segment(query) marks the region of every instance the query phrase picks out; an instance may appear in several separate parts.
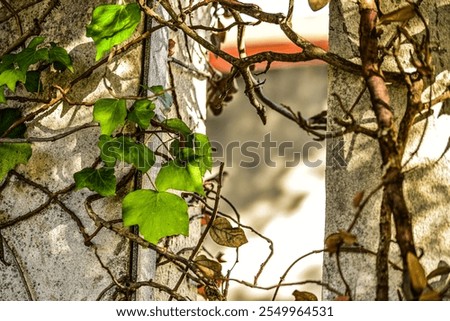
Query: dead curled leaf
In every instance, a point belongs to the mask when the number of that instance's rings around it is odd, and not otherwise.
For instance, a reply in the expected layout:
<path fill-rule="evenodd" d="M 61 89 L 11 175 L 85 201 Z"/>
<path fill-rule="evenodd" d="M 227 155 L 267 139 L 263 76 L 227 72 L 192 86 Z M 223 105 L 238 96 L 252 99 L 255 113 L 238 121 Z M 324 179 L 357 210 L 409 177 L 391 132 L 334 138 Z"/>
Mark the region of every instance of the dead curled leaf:
<path fill-rule="evenodd" d="M 211 228 L 209 233 L 211 237 L 217 244 L 228 247 L 232 247 L 236 248 L 248 242 L 245 234 L 242 228 L 236 227 L 232 227 L 231 223 L 225 218 L 221 217 L 217 217 L 214 221 Z"/>
<path fill-rule="evenodd" d="M 417 256 L 410 252 L 408 252 L 407 255 L 407 266 L 409 273 L 411 284 L 414 290 L 418 293 L 422 293 L 423 291 L 427 286 L 427 280 L 424 269 L 421 264 Z"/>
<path fill-rule="evenodd" d="M 396 22 L 403 22 L 407 21 L 415 16 L 416 12 L 414 6 L 410 4 L 407 5 L 382 16 L 381 17 L 378 22 L 381 25 L 385 25 Z"/>
<path fill-rule="evenodd" d="M 341 232 L 331 234 L 327 237 L 325 241 L 325 245 L 326 251 L 330 253 L 331 254 L 336 253 L 339 247 L 343 245 L 347 245 L 351 246 L 353 245 L 357 245 L 357 237 L 354 235 L 345 231 L 339 231 Z"/>
<path fill-rule="evenodd" d="M 353 199 L 353 207 L 358 208 L 364 196 L 364 191 L 361 191 L 356 193 Z"/>
<path fill-rule="evenodd" d="M 209 259 L 204 255 L 200 255 L 195 259 L 195 263 L 197 266 L 207 278 L 209 278 L 215 280 L 222 278 L 222 266 L 219 262 Z"/>
<path fill-rule="evenodd" d="M 321 9 L 327 5 L 330 1 L 331 0 L 308 0 L 308 1 L 310 7 L 313 11 L 317 11 Z"/>
<path fill-rule="evenodd" d="M 294 297 L 296 302 L 297 301 L 318 301 L 318 300 L 317 296 L 310 292 L 302 291 L 295 290 L 292 294 Z"/>

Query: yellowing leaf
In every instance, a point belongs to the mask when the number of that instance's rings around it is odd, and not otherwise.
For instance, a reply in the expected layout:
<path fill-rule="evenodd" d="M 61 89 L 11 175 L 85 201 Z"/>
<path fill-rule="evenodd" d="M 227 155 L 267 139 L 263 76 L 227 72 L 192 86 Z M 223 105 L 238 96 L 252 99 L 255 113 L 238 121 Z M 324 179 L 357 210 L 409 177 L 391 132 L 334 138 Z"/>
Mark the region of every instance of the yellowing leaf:
<path fill-rule="evenodd" d="M 248 241 L 244 232 L 241 228 L 237 227 L 233 228 L 230 222 L 226 219 L 222 217 L 217 217 L 214 221 L 210 231 L 210 235 L 213 240 L 218 244 L 223 246 L 232 247 L 239 247 L 244 244 L 248 242 Z"/>
<path fill-rule="evenodd" d="M 407 265 L 410 276 L 411 284 L 413 288 L 416 292 L 420 293 L 426 288 L 427 284 L 427 280 L 425 274 L 425 272 L 417 256 L 410 252 L 408 252 L 407 255 Z"/>
<path fill-rule="evenodd" d="M 404 7 L 400 8 L 389 13 L 385 14 L 380 18 L 378 23 L 381 25 L 386 25 L 395 22 L 404 22 L 414 17 L 415 15 L 415 10 L 413 5 L 408 4 Z"/>
<path fill-rule="evenodd" d="M 419 300 L 420 301 L 438 301 L 442 300 L 441 295 L 437 292 L 433 290 L 428 290 L 430 291 L 425 291 L 420 295 Z"/>
<path fill-rule="evenodd" d="M 351 245 L 355 245 L 357 244 L 357 240 L 356 236 L 352 234 L 345 231 L 341 231 L 337 233 L 334 233 L 328 236 L 325 241 L 325 245 L 327 252 L 331 253 L 336 253 L 337 249 L 343 244 L 351 246 Z"/>
<path fill-rule="evenodd" d="M 195 259 L 195 263 L 197 266 L 207 278 L 214 279 L 220 279 L 222 276 L 222 266 L 219 262 L 209 259 L 204 255 L 200 255 Z"/>
<path fill-rule="evenodd" d="M 310 7 L 313 11 L 317 11 L 321 9 L 326 6 L 329 2 L 331 0 L 308 0 L 308 1 Z"/>
<path fill-rule="evenodd" d="M 292 293 L 295 298 L 295 301 L 318 301 L 318 298 L 312 293 L 304 291 L 300 291 L 296 290 Z"/>
<path fill-rule="evenodd" d="M 353 199 L 353 205 L 355 208 L 359 207 L 360 204 L 364 196 L 364 191 L 359 191 L 361 192 L 356 193 Z"/>

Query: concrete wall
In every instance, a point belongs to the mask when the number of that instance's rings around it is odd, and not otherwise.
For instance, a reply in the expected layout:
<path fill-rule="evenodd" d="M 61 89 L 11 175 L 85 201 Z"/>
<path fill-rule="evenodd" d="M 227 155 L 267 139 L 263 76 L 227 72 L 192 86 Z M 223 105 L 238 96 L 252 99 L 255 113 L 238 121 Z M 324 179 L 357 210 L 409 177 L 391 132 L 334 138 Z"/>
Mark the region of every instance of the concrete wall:
<path fill-rule="evenodd" d="M 438 116 L 442 103 L 433 107 L 434 114 L 414 125 L 404 161 L 405 162 L 416 148 L 425 129 L 426 133 L 417 154 L 408 164 L 404 171 L 412 170 L 406 174 L 405 185 L 405 193 L 414 226 L 414 234 L 417 248 L 424 250 L 421 262 L 428 273 L 438 266 L 440 260 L 450 262 L 449 240 L 450 224 L 448 217 L 448 195 L 449 159 L 446 155 L 436 163 L 446 147 L 449 135 L 448 131 L 450 119 L 446 114 Z M 326 196 L 326 235 L 347 229 L 355 214 L 355 209 L 352 204 L 353 197 L 359 192 L 364 191 L 367 196 L 380 182 L 383 171 L 377 142 L 362 135 L 350 134 L 327 141 Z M 345 58 L 359 63 L 358 38 L 359 15 L 357 2 L 342 0 L 330 2 L 330 50 Z M 450 7 L 448 1 L 422 1 L 421 10 L 429 24 L 432 44 L 435 48 L 433 55 L 437 75 L 450 66 L 450 50 L 448 38 L 448 20 Z M 375 300 L 375 256 L 361 253 L 351 254 L 344 252 L 341 256 L 343 273 L 350 287 L 354 300 Z M 328 116 L 330 131 L 339 128 L 333 120 L 334 117 L 344 117 L 343 112 L 334 94 L 339 95 L 346 109 L 350 109 L 364 85 L 362 78 L 329 68 L 329 85 Z M 353 231 L 361 245 L 372 251 L 377 251 L 379 233 L 378 229 L 381 198 L 381 192 L 377 192 L 369 202 L 362 213 Z M 377 128 L 366 90 L 361 100 L 354 109 L 354 116 L 356 120 L 371 128 Z M 344 292 L 343 284 L 337 269 L 335 257 L 325 254 L 324 281 Z M 404 113 L 406 102 L 406 91 L 404 87 L 389 85 L 392 105 L 397 122 Z M 398 299 L 397 292 L 401 279 L 400 272 L 390 269 L 390 299 Z M 417 17 L 410 20 L 407 25 L 413 33 L 422 36 L 425 31 Z M 384 43 L 394 34 L 396 23 L 383 28 L 380 43 Z M 383 1 L 382 9 L 386 14 L 401 5 L 398 1 Z M 391 243 L 391 261 L 401 265 L 397 244 Z M 336 295 L 325 290 L 323 299 L 334 299 Z M 393 60 L 388 58 L 383 67 L 392 70 Z"/>
<path fill-rule="evenodd" d="M 0 300 L 95 300 L 134 299 L 133 293 L 123 293 L 114 282 L 111 275 L 120 283 L 133 278 L 133 271 L 137 270 L 139 281 L 153 279 L 164 284 L 174 281 L 173 268 L 164 267 L 156 270 L 154 253 L 139 250 L 139 260 L 132 260 L 130 242 L 103 228 L 92 240 L 93 245 L 85 245 L 85 237 L 95 232 L 96 226 L 86 213 L 85 204 L 86 198 L 93 193 L 85 189 L 76 192 L 73 187 L 73 173 L 92 165 L 98 156 L 97 142 L 100 131 L 96 127 L 85 129 L 57 141 L 33 144 L 33 154 L 27 166 L 18 166 L 16 170 L 22 176 L 14 175 L 2 183 L 2 190 L 0 194 L 0 247 L 4 252 L 4 259 L 0 264 Z M 114 1 L 87 1 L 61 0 L 59 5 L 49 11 L 48 17 L 42 21 L 42 35 L 68 50 L 73 60 L 75 75 L 66 71 L 62 74 L 46 73 L 46 84 L 57 83 L 63 87 L 72 79 L 94 64 L 95 50 L 92 40 L 85 37 L 85 27 L 90 21 L 93 8 L 100 4 Z M 121 57 L 97 69 L 86 79 L 76 84 L 69 94 L 70 100 L 92 102 L 101 97 L 110 97 L 104 83 L 122 95 L 136 95 L 142 71 L 142 46 L 136 46 Z M 92 107 L 59 103 L 27 124 L 27 137 L 46 137 L 55 135 L 71 128 L 92 122 Z M 174 75 L 179 107 L 183 118 L 199 131 L 203 131 L 205 82 L 194 78 L 194 74 L 175 66 L 172 71 Z M 151 38 L 148 84 L 170 87 L 167 56 L 168 39 L 176 37 L 164 29 Z M 107 220 L 121 219 L 121 195 L 115 197 L 94 202 L 93 207 L 99 216 Z M 3 51 L 18 37 L 18 29 L 14 17 L 8 18 L 9 11 L 4 7 L 0 7 L 0 17 L 5 17 L 0 26 Z M 19 12 L 25 34 L 32 26 L 32 19 L 41 17 L 54 1 L 42 1 Z M 177 39 L 177 44 L 184 47 L 176 52 L 176 57 L 183 57 L 182 50 L 192 50 L 193 62 L 199 69 L 203 69 L 203 53 L 190 43 L 184 46 L 183 39 Z M 194 222 L 189 240 L 173 239 L 175 251 L 182 246 L 192 246 L 198 235 L 198 222 Z M 19 108 L 26 114 L 42 106 L 39 104 L 21 103 L 11 100 L 7 105 L 0 106 Z M 139 291 L 137 299 L 163 299 L 167 297 L 147 288 Z M 29 0 L 18 0 L 10 3 L 17 10 L 34 2 Z M 192 299 L 197 297 L 192 287 L 185 287 L 181 292 Z M 128 169 L 124 167 L 120 175 L 126 173 Z M 19 90 L 17 94 L 25 94 Z"/>

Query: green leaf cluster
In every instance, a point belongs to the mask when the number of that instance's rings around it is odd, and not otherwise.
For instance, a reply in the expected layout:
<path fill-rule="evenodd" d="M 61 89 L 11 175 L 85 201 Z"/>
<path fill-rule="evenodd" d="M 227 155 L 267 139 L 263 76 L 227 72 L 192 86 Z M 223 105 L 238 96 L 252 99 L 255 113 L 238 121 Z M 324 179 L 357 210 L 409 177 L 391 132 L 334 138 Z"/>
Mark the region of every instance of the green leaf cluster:
<path fill-rule="evenodd" d="M 16 53 L 8 54 L 4 55 L 0 61 L 0 103 L 6 103 L 4 92 L 6 87 L 15 93 L 17 83 L 22 83 L 29 92 L 37 92 L 41 89 L 40 73 L 42 68 L 38 70 L 32 70 L 29 68 L 38 63 L 43 63 L 47 65 L 52 65 L 57 70 L 63 70 L 67 69 L 73 72 L 72 60 L 67 52 L 64 48 L 59 47 L 54 43 L 50 43 L 50 47 L 41 46 L 46 38 L 38 36 L 32 39 L 26 48 Z"/>
<path fill-rule="evenodd" d="M 0 143 L 0 182 L 4 179 L 10 170 L 14 169 L 19 164 L 26 164 L 31 156 L 32 152 L 31 144 L 25 143 Z M 4 109 L 0 109 L 0 136 L 1 138 L 10 126 L 22 117 L 22 114 L 19 109 L 8 108 Z M 23 138 L 26 130 L 26 126 L 22 124 L 10 132 L 6 137 L 11 138 Z"/>
<path fill-rule="evenodd" d="M 139 5 L 135 3 L 133 3 L 126 5 L 121 5 L 107 4 L 96 7 L 93 13 L 92 19 L 86 30 L 86 36 L 93 39 L 97 49 L 96 60 L 101 59 L 106 53 L 110 51 L 112 47 L 121 43 L 131 37 L 140 21 L 141 15 Z"/>

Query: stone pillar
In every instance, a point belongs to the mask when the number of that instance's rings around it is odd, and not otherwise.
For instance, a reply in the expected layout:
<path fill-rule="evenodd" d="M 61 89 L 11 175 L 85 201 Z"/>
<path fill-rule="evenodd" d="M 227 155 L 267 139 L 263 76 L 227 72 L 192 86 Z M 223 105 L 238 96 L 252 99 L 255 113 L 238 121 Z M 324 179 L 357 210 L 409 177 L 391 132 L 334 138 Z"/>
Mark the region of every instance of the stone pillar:
<path fill-rule="evenodd" d="M 149 250 L 138 249 L 137 260 L 129 241 L 106 229 L 102 229 L 91 239 L 87 239 L 96 232 L 95 224 L 86 212 L 85 201 L 92 193 L 86 189 L 75 191 L 73 173 L 93 164 L 99 155 L 97 144 L 100 132 L 98 127 L 88 126 L 75 133 L 51 142 L 33 142 L 33 155 L 27 165 L 19 165 L 0 186 L 0 300 L 109 300 L 122 299 L 155 300 L 167 298 L 151 288 L 141 288 L 136 295 L 122 292 L 115 282 L 123 282 L 135 278 L 139 281 L 153 280 L 168 285 L 177 281 L 169 264 L 156 270 L 156 255 Z M 149 68 L 148 85 L 160 85 L 176 88 L 176 105 L 181 118 L 198 131 L 204 131 L 205 100 L 205 81 L 198 80 L 193 72 L 182 66 L 172 66 L 170 74 L 168 55 L 169 38 L 175 39 L 180 48 L 175 56 L 181 58 L 191 50 L 192 61 L 188 64 L 203 70 L 204 52 L 170 34 L 167 29 L 161 29 L 152 38 L 146 50 L 151 50 L 150 54 L 145 54 L 141 45 L 136 46 L 96 70 L 85 79 L 76 83 L 68 95 L 71 102 L 94 102 L 98 99 L 110 97 L 108 87 L 121 95 L 137 96 L 143 68 Z M 75 72 L 47 73 L 44 81 L 47 86 L 58 83 L 62 88 L 95 63 L 95 47 L 91 39 L 85 37 L 86 27 L 90 22 L 93 9 L 100 4 L 117 2 L 97 0 L 46 0 L 36 3 L 30 0 L 8 1 L 17 13 L 19 20 L 4 6 L 0 7 L 2 52 L 16 40 L 19 34 L 17 20 L 21 23 L 24 35 L 34 27 L 33 18 L 39 19 L 43 36 L 67 50 L 72 58 Z M 71 105 L 66 102 L 61 102 L 27 123 L 26 137 L 49 137 L 92 122 L 92 106 Z M 94 201 L 92 205 L 97 214 L 107 221 L 121 219 L 121 200 L 124 195 Z M 12 99 L 0 108 L 20 108 L 25 115 L 43 107 L 42 103 L 25 103 Z M 192 246 L 199 233 L 198 221 L 193 222 L 189 238 L 174 238 L 169 243 L 176 243 L 178 248 Z M 191 286 L 185 284 L 181 294 L 195 300 L 196 294 Z M 19 89 L 16 95 L 27 94 Z M 143 188 L 148 187 L 149 183 L 144 181 Z M 173 106 L 172 116 L 177 116 Z M 199 211 L 193 206 L 191 212 Z M 147 63 L 143 64 L 144 59 L 150 59 Z"/>
<path fill-rule="evenodd" d="M 448 141 L 450 120 L 444 103 L 433 106 L 433 113 L 415 121 L 404 158 L 403 164 L 414 154 L 404 169 L 405 175 L 404 193 L 412 216 L 416 246 L 423 254 L 420 260 L 427 274 L 436 268 L 441 261 L 450 263 L 450 220 L 448 216 L 448 181 L 450 176 L 448 155 L 440 156 L 445 152 Z M 379 148 L 377 141 L 361 134 L 349 134 L 327 140 L 326 199 L 326 236 L 348 228 L 355 216 L 357 210 L 353 204 L 354 197 L 362 191 L 366 197 L 380 184 L 383 173 Z M 330 51 L 359 64 L 359 14 L 357 1 L 337 0 L 330 3 Z M 437 75 L 450 67 L 450 45 L 448 34 L 450 6 L 448 1 L 425 1 L 419 6 L 430 28 L 432 52 Z M 374 300 L 376 283 L 375 272 L 375 255 L 356 250 L 352 253 L 342 252 L 340 256 L 342 270 L 354 300 Z M 336 117 L 342 119 L 345 115 L 336 95 L 340 98 L 345 109 L 350 110 L 365 86 L 363 78 L 329 67 L 328 110 L 329 130 L 334 131 L 340 128 L 335 121 Z M 382 193 L 379 189 L 369 201 L 362 212 L 352 232 L 357 236 L 358 243 L 366 249 L 376 253 L 378 247 L 381 198 Z M 352 111 L 357 123 L 371 129 L 376 129 L 376 119 L 370 107 L 369 95 L 367 89 Z M 331 256 L 326 252 L 323 276 L 324 282 L 344 293 L 345 288 L 336 264 L 336 255 Z M 398 122 L 405 112 L 406 100 L 406 87 L 393 83 L 388 86 L 396 121 Z M 398 300 L 397 290 L 400 289 L 401 274 L 390 266 L 390 300 Z M 423 23 L 415 16 L 404 25 L 420 42 L 424 33 Z M 401 23 L 396 22 L 378 27 L 384 31 L 380 36 L 380 44 L 386 44 Z M 390 251 L 390 259 L 394 264 L 402 265 L 393 230 Z M 385 14 L 407 4 L 401 1 L 382 1 L 382 10 Z M 386 57 L 382 67 L 386 70 L 396 70 L 393 57 Z M 409 46 L 400 46 L 403 63 L 408 64 Z M 336 298 L 336 294 L 324 289 L 323 300 L 332 300 Z"/>

